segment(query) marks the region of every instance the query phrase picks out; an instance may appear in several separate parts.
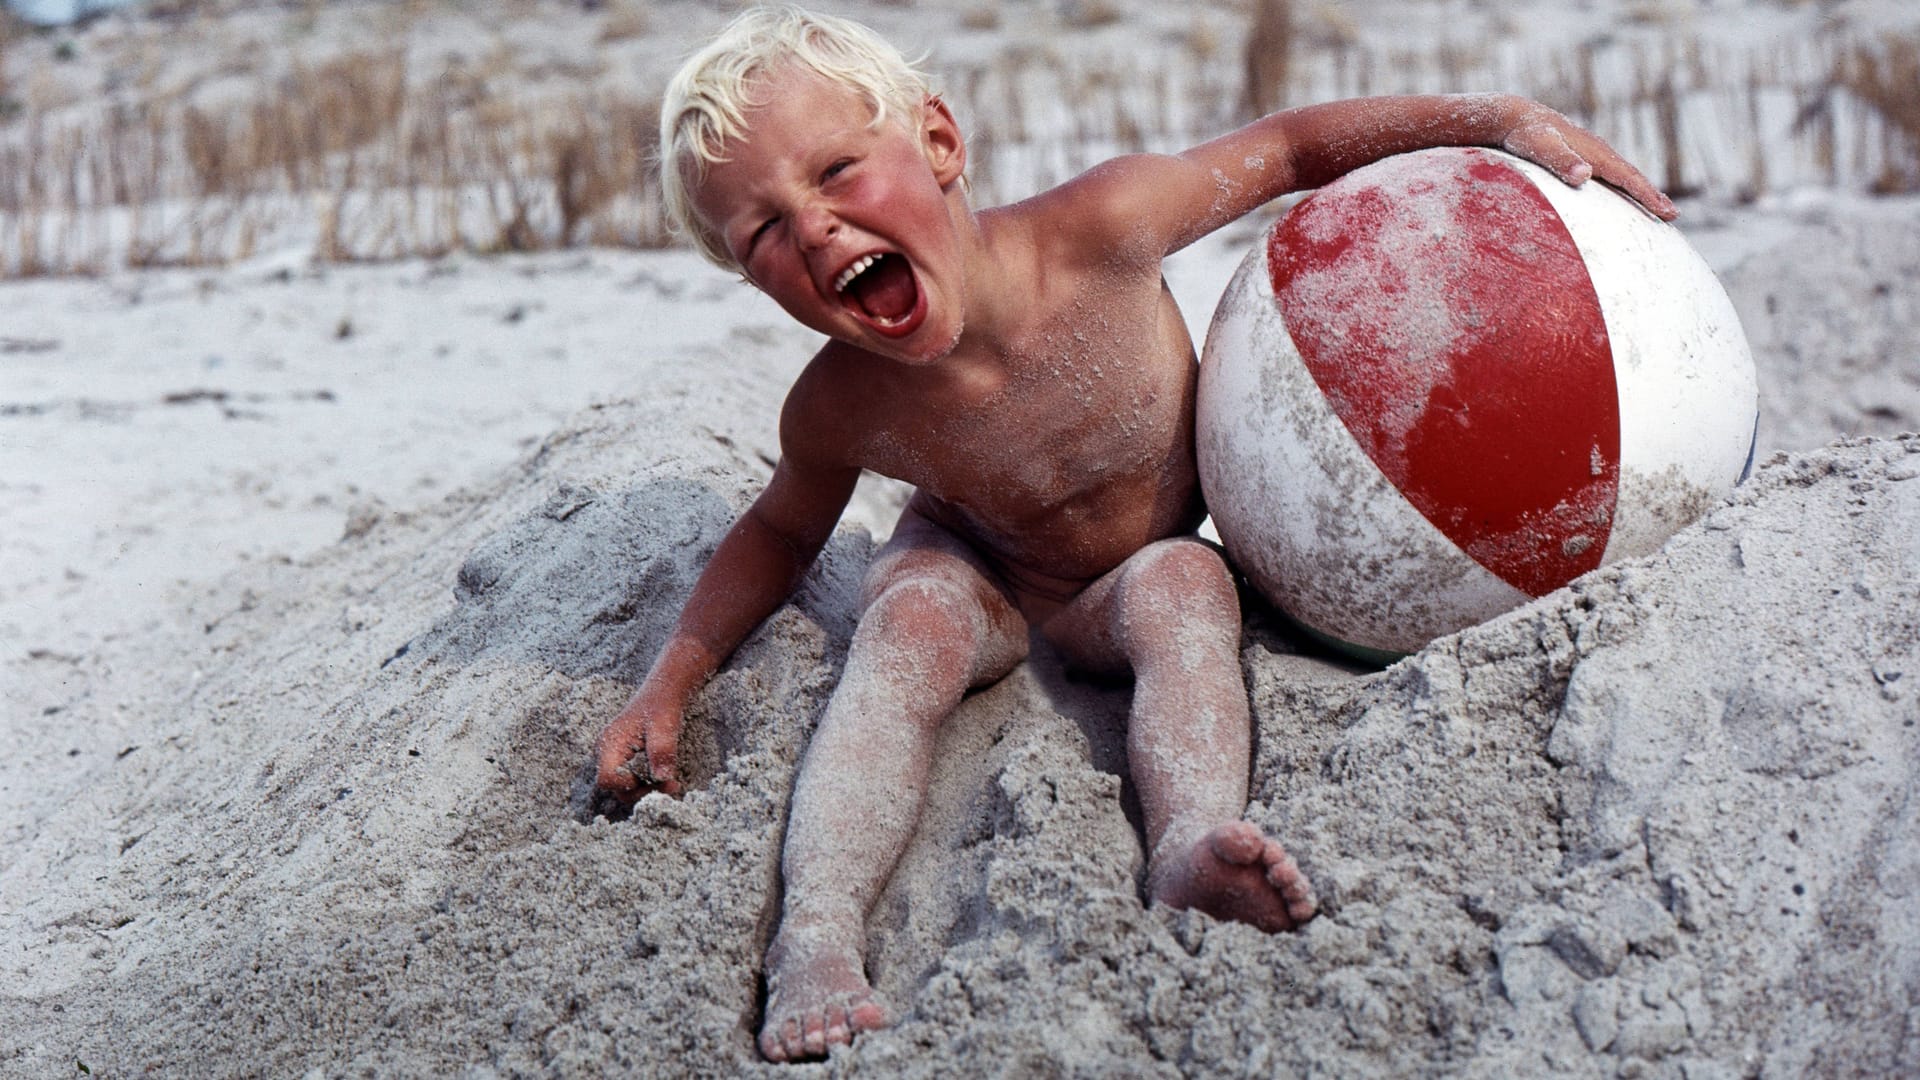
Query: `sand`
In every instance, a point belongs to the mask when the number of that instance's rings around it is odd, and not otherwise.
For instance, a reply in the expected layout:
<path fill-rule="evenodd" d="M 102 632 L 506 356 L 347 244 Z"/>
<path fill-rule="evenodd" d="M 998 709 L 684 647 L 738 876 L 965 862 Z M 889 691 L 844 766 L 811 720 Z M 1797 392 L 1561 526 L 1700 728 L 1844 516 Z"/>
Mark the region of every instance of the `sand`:
<path fill-rule="evenodd" d="M 820 1066 L 773 1068 L 753 1052 L 785 809 L 796 761 L 843 661 L 858 579 L 900 491 L 871 485 L 800 590 L 702 693 L 688 725 L 689 796 L 646 799 L 626 821 L 592 815 L 581 773 L 591 740 L 641 674 L 708 552 L 771 468 L 776 406 L 811 339 L 734 282 L 683 254 L 588 253 L 319 269 L 279 256 L 220 271 L 131 273 L 0 286 L 0 698 L 0 1075 L 573 1075 L 1460 1075 L 1699 1076 L 1894 1075 L 1920 1070 L 1920 436 L 1920 273 L 1920 203 L 1804 193 L 1742 207 L 1690 202 L 1686 227 L 1733 293 L 1761 364 L 1763 463 L 1748 484 L 1653 556 L 1614 566 L 1378 672 L 1326 658 L 1253 611 L 1243 652 L 1258 727 L 1250 817 L 1288 841 L 1326 905 L 1304 933 L 1274 936 L 1142 904 L 1139 826 L 1121 760 L 1126 688 L 1072 678 L 1044 649 L 947 723 L 923 827 L 869 924 L 873 977 L 903 1016 Z M 1189 319 L 1200 325 L 1247 238 L 1234 229 L 1170 267 Z"/>
<path fill-rule="evenodd" d="M 1866 439 L 1776 456 L 1727 503 L 1651 558 L 1601 570 L 1515 614 L 1443 641 L 1381 674 L 1316 657 L 1254 614 L 1245 654 L 1259 725 L 1252 818 L 1289 839 L 1328 909 L 1304 934 L 1275 937 L 1141 905 L 1139 840 L 1119 774 L 1124 689 L 1072 681 L 1044 654 L 964 705 L 945 731 L 925 826 L 871 923 L 874 975 L 904 1021 L 835 1056 L 835 1071 L 943 1075 L 997 1061 L 1013 1074 L 1265 1074 L 1273 1070 L 1611 1073 L 1638 1061 L 1656 1075 L 1884 1071 L 1920 1067 L 1912 1014 L 1917 979 L 1914 675 L 1920 668 L 1920 439 Z M 770 418 L 792 367 L 791 339 L 751 329 L 634 358 L 631 396 L 577 412 L 515 461 L 440 499 L 359 504 L 337 537 L 298 559 L 266 556 L 148 603 L 144 622 L 91 636 L 87 584 L 10 579 L 8 610 L 44 613 L 5 670 L 27 716 L 10 728 L 0 939 L 0 1069 L 28 1076 L 71 1068 L 249 1073 L 731 1073 L 753 1069 L 760 951 L 776 907 L 778 843 L 794 764 L 842 658 L 869 533 L 845 526 L 801 590 L 703 694 L 688 729 L 694 790 L 683 802 L 649 798 L 630 820 L 582 819 L 579 772 L 599 723 L 625 699 L 710 547 L 768 469 Z M 1791 350 L 1761 351 L 1765 382 L 1832 379 L 1859 340 L 1806 331 Z M 1816 239 L 1836 229 L 1912 251 L 1874 207 L 1785 226 L 1785 250 L 1851 251 Z M 629 276 L 647 257 L 594 257 L 571 278 L 548 267 L 526 287 L 553 302 Z M 192 531 L 205 496 L 125 510 L 127 528 Z M 1766 288 L 1797 297 L 1859 269 L 1845 256 L 1834 269 L 1783 261 Z M 391 289 L 405 268 L 345 271 Z M 232 275 L 235 293 L 277 288 Z"/>

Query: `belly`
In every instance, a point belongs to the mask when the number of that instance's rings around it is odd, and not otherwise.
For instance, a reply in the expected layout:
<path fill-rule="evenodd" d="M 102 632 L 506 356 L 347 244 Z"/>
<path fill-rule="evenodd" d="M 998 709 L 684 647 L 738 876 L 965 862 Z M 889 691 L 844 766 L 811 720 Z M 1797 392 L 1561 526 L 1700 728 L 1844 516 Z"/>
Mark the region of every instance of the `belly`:
<path fill-rule="evenodd" d="M 1193 532 L 1205 515 L 1196 478 L 1190 467 L 1181 472 L 1132 478 L 1134 482 L 1114 483 L 1052 505 L 1019 504 L 1018 513 L 998 512 L 992 502 L 948 500 L 923 487 L 914 499 L 915 510 L 967 540 L 1015 583 L 1043 592 L 1074 591 L 1116 567 L 1141 548 L 1157 540 Z"/>

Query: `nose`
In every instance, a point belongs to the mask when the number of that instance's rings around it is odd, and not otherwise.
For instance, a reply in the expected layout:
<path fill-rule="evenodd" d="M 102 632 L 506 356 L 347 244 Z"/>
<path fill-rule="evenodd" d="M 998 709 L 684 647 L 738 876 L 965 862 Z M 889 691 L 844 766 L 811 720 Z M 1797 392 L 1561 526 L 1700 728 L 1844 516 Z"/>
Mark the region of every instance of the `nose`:
<path fill-rule="evenodd" d="M 832 241 L 840 229 L 838 218 L 822 200 L 815 199 L 804 204 L 794 215 L 795 235 L 803 249 L 810 251 L 822 249 Z"/>

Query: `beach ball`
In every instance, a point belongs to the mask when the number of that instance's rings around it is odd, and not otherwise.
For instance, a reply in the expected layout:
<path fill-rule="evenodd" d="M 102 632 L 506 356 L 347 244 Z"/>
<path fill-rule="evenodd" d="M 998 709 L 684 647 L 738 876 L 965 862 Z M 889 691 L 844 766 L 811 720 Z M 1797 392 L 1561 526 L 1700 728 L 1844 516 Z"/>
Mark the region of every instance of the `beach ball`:
<path fill-rule="evenodd" d="M 1271 228 L 1240 266 L 1218 307 L 1204 346 L 1196 413 L 1199 476 L 1216 528 L 1232 561 L 1263 595 L 1315 638 L 1382 663 L 1548 593 L 1606 562 L 1648 554 L 1720 501 L 1751 469 L 1758 413 L 1755 367 L 1731 302 L 1706 264 L 1677 231 L 1597 181 L 1572 189 L 1541 169 L 1494 150 L 1453 148 L 1396 156 L 1355 171 L 1305 198 Z"/>

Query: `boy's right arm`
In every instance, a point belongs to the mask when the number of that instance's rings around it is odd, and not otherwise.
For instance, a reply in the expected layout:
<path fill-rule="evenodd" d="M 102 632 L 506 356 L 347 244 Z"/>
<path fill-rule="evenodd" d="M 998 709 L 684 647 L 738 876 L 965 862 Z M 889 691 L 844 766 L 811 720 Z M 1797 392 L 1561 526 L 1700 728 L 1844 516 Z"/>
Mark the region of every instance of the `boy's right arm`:
<path fill-rule="evenodd" d="M 777 467 L 767 487 L 730 530 L 699 577 L 675 627 L 635 696 L 599 737 L 595 748 L 597 788 L 628 804 L 652 789 L 678 795 L 677 746 L 687 702 L 741 641 L 788 597 L 830 536 L 859 476 L 858 468 L 800 464 L 788 452 Z"/>

